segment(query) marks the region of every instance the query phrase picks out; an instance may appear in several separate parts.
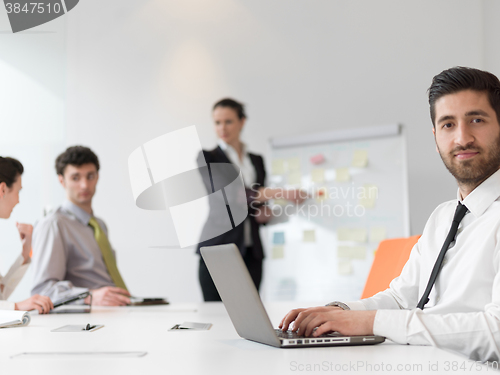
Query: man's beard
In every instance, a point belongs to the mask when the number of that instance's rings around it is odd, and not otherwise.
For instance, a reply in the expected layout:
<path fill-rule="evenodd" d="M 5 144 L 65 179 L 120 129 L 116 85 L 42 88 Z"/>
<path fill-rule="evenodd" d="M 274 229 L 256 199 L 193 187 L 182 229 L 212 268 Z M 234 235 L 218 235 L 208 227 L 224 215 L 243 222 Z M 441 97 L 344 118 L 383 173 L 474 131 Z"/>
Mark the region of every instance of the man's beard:
<path fill-rule="evenodd" d="M 455 178 L 460 185 L 463 185 L 476 187 L 494 173 L 500 168 L 500 136 L 499 136 L 493 146 L 490 147 L 487 154 L 485 154 L 483 149 L 472 145 L 464 147 L 457 147 L 445 157 L 444 157 L 440 149 L 439 153 L 446 167 Z M 453 163 L 455 158 L 454 154 L 460 151 L 464 151 L 469 150 L 477 151 L 480 153 L 471 160 L 465 160 L 457 163 Z"/>

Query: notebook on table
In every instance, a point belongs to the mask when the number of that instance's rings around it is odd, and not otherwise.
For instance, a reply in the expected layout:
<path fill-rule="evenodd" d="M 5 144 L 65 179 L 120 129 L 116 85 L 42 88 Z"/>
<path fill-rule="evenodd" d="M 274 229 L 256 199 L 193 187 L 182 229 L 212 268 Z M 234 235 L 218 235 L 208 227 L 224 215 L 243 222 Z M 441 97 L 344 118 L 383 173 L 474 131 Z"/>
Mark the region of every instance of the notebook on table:
<path fill-rule="evenodd" d="M 345 336 L 335 332 L 318 337 L 306 336 L 300 336 L 293 332 L 282 332 L 274 329 L 239 251 L 240 250 L 233 244 L 206 247 L 202 247 L 200 251 L 232 322 L 237 332 L 242 338 L 281 348 L 288 348 L 328 346 L 363 345 L 371 345 L 384 342 L 385 338 L 381 336 Z"/>
<path fill-rule="evenodd" d="M 0 310 L 0 328 L 6 328 L 13 327 L 26 326 L 30 323 L 31 317 L 30 319 L 30 315 L 27 311 L 7 310 Z"/>

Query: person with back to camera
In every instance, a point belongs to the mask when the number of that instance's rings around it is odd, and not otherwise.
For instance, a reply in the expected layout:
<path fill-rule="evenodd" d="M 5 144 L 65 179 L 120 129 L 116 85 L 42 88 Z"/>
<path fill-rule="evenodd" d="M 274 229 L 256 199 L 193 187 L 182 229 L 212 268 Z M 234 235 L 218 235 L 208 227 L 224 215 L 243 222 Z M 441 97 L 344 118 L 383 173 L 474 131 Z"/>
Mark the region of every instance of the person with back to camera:
<path fill-rule="evenodd" d="M 307 194 L 298 190 L 292 190 L 274 189 L 265 187 L 266 172 L 262 156 L 248 152 L 246 145 L 241 141 L 240 137 L 247 118 L 243 104 L 229 98 L 225 98 L 214 104 L 212 113 L 218 145 L 215 149 L 208 151 L 203 151 L 204 163 L 232 163 L 241 170 L 244 182 L 248 207 L 248 216 L 242 223 L 231 230 L 216 237 L 202 242 L 197 247 L 197 253 L 200 254 L 200 247 L 234 243 L 238 247 L 255 285 L 259 289 L 262 276 L 262 265 L 264 254 L 259 231 L 260 225 L 266 223 L 270 217 L 270 212 L 264 204 L 268 199 L 282 198 L 298 203 L 302 202 Z M 200 255 L 199 272 L 199 279 L 205 301 L 221 301 L 220 297 L 203 260 Z M 210 193 L 211 191 L 209 178 L 204 178 L 205 186 Z"/>
<path fill-rule="evenodd" d="M 16 223 L 17 229 L 20 235 L 22 246 L 22 251 L 20 256 L 18 257 L 5 276 L 0 275 L 0 310 L 18 310 L 27 311 L 36 309 L 40 313 L 48 313 L 53 307 L 50 297 L 35 295 L 23 301 L 15 303 L 9 301 L 5 301 L 12 293 L 26 272 L 31 262 L 31 248 L 33 227 L 29 224 L 20 223 Z M 21 176 L 24 171 L 24 167 L 18 160 L 8 157 L 0 157 L 0 218 L 5 219 L 9 218 L 14 208 L 19 202 L 19 193 L 22 188 L 22 180 Z"/>

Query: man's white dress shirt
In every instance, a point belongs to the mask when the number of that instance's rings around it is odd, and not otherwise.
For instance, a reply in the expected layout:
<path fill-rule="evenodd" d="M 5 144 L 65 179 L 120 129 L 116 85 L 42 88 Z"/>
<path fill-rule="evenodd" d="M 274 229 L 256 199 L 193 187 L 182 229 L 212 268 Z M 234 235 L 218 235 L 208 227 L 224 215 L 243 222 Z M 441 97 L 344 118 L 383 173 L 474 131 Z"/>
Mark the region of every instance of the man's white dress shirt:
<path fill-rule="evenodd" d="M 469 194 L 462 202 L 469 210 L 460 224 L 455 241 L 451 245 L 446 254 L 441 271 L 430 294 L 430 299 L 423 310 L 415 308 L 424 292 L 434 265 L 451 225 L 457 204 L 457 200 L 446 202 L 437 207 L 430 217 L 419 240 L 412 250 L 410 257 L 400 276 L 392 281 L 388 289 L 364 300 L 347 303 L 352 310 L 377 310 L 373 329 L 375 334 L 385 336 L 391 340 L 401 344 L 430 345 L 462 353 L 474 360 L 500 360 L 500 171 L 497 171 Z M 457 199 L 462 199 L 459 192 Z"/>

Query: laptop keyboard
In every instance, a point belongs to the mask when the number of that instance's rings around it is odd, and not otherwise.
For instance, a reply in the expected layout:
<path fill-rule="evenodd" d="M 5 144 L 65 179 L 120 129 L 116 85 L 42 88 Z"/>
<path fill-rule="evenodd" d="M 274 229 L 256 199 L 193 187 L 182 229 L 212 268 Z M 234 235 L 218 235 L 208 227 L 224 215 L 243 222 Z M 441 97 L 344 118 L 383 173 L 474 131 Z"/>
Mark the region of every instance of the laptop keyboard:
<path fill-rule="evenodd" d="M 308 337 L 303 335 L 299 335 L 295 332 L 289 331 L 283 331 L 280 329 L 275 329 L 276 334 L 279 338 L 288 339 L 302 338 L 306 338 Z M 333 333 L 324 334 L 317 337 L 335 337 L 342 336 L 340 333 L 336 332 L 331 332 Z"/>

